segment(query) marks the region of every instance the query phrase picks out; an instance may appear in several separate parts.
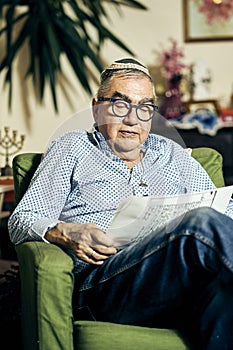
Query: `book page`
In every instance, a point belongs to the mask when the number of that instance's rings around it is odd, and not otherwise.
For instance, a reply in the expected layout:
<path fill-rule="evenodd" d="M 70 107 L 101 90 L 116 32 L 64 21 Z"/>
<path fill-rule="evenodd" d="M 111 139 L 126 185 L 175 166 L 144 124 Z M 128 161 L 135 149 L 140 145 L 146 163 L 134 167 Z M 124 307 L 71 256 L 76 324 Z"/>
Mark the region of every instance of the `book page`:
<path fill-rule="evenodd" d="M 224 213 L 232 195 L 233 191 L 233 185 L 199 193 L 192 193 L 169 196 L 153 196 L 143 197 L 133 196 L 123 199 L 119 205 L 107 234 L 115 241 L 115 247 L 123 247 L 133 242 L 139 241 L 141 239 L 152 232 L 159 232 L 163 227 L 167 233 L 171 232 L 181 221 L 185 213 L 195 208 L 202 207 L 212 207 L 220 212 Z"/>

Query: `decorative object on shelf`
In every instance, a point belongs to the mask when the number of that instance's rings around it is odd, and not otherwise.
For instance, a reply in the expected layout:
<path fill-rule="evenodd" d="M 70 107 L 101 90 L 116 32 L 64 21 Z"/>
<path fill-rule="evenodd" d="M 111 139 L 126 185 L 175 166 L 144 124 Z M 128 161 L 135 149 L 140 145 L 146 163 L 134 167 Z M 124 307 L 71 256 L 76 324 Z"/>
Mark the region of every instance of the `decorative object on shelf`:
<path fill-rule="evenodd" d="M 190 72 L 190 99 L 193 100 L 206 100 L 210 99 L 210 90 L 211 76 L 210 71 L 207 67 L 205 63 L 205 62 L 200 59 L 191 65 Z"/>
<path fill-rule="evenodd" d="M 221 114 L 220 107 L 218 101 L 214 99 L 210 99 L 206 100 L 190 100 L 186 102 L 184 102 L 184 104 L 186 108 L 187 113 L 194 112 L 197 110 L 202 109 L 207 109 L 218 116 Z"/>
<path fill-rule="evenodd" d="M 183 69 L 187 67 L 187 65 L 183 63 L 184 55 L 183 48 L 179 47 L 175 39 L 171 38 L 170 40 L 171 44 L 171 47 L 163 52 L 160 57 L 160 62 L 161 62 L 164 75 L 167 80 L 167 86 L 168 88 L 163 99 L 163 101 L 160 107 L 160 112 L 165 118 L 169 119 L 174 118 L 178 118 L 184 113 L 183 104 L 181 98 L 180 85 L 183 78 Z"/>
<path fill-rule="evenodd" d="M 134 55 L 127 45 L 119 38 L 104 24 L 107 20 L 111 23 L 112 18 L 111 14 L 115 7 L 119 14 L 123 15 L 122 7 L 129 7 L 142 10 L 147 10 L 146 6 L 135 0 L 116 0 L 112 1 L 100 0 L 91 1 L 81 0 L 10 0 L 0 1 L 0 16 L 1 20 L 0 38 L 5 40 L 6 51 L 1 46 L 0 72 L 5 73 L 5 85 L 9 87 L 8 93 L 9 99 L 9 108 L 11 107 L 13 86 L 13 73 L 17 68 L 23 76 L 32 80 L 36 93 L 39 92 L 39 101 L 43 102 L 45 88 L 47 84 L 50 88 L 54 109 L 58 113 L 57 94 L 57 85 L 64 91 L 67 78 L 62 68 L 62 59 L 66 59 L 85 92 L 92 94 L 90 81 L 97 82 L 96 73 L 103 70 L 103 64 L 100 54 L 100 50 L 104 43 L 108 40 L 129 54 Z M 23 47 L 28 55 L 21 60 Z"/>
<path fill-rule="evenodd" d="M 24 143 L 25 137 L 25 135 L 20 135 L 20 139 L 18 141 L 17 138 L 17 131 L 15 130 L 12 131 L 12 135 L 10 137 L 9 131 L 9 127 L 4 127 L 4 135 L 1 134 L 1 129 L 0 132 L 0 147 L 4 148 L 4 153 L 0 152 L 0 155 L 3 155 L 5 158 L 5 165 L 1 170 L 1 176 L 11 176 L 12 174 L 12 169 L 9 164 L 9 156 L 13 155 L 22 149 Z M 14 151 L 11 150 L 13 147 Z"/>
<path fill-rule="evenodd" d="M 212 136 L 216 135 L 216 134 L 218 130 L 221 126 L 221 122 L 216 113 L 207 108 L 200 108 L 195 110 L 194 110 L 189 114 L 185 115 L 182 120 L 183 125 L 187 125 L 194 126 L 199 130 L 200 134 L 206 134 Z"/>

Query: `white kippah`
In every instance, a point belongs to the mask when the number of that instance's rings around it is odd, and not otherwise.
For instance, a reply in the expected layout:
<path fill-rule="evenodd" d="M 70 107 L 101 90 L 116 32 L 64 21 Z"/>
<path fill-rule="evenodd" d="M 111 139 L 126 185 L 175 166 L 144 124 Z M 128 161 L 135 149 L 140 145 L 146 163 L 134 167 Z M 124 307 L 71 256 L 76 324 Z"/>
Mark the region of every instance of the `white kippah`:
<path fill-rule="evenodd" d="M 127 59 L 122 59 L 115 61 L 107 68 L 102 72 L 102 74 L 106 72 L 107 71 L 115 70 L 128 69 L 133 69 L 138 70 L 144 72 L 147 76 L 151 78 L 148 70 L 144 65 L 139 62 L 135 60 L 130 58 L 125 58 Z"/>

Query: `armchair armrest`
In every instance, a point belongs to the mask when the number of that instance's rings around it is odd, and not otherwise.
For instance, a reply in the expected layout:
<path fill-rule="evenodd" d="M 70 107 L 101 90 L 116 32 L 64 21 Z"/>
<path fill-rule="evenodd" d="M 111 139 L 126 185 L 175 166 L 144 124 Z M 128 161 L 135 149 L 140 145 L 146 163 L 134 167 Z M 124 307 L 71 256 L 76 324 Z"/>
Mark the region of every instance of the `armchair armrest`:
<path fill-rule="evenodd" d="M 73 350 L 73 328 L 72 297 L 74 280 L 73 275 L 73 263 L 71 258 L 61 249 L 54 245 L 43 242 L 32 241 L 19 244 L 16 248 L 19 264 L 22 293 L 22 318 L 23 340 L 24 349 L 30 350 L 39 349 L 48 349 L 53 345 L 53 350 L 60 349 Z"/>

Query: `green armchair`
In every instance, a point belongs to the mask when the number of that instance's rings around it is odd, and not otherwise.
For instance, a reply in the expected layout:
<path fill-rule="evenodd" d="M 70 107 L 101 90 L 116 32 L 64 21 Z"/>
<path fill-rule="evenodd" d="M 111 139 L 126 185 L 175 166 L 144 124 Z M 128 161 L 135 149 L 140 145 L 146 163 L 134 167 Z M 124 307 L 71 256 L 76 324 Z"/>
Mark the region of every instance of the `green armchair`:
<path fill-rule="evenodd" d="M 152 350 L 181 350 L 189 348 L 184 339 L 181 338 L 176 330 L 159 329 L 92 321 L 75 321 L 72 306 L 72 301 L 74 281 L 72 260 L 63 250 L 54 245 L 42 242 L 35 241 L 33 242 L 26 242 L 16 246 L 20 272 L 21 288 L 22 328 L 23 346 L 24 350 L 70 350 L 74 349 L 83 350 L 137 350 L 141 349 Z M 25 153 L 16 156 L 13 160 L 13 170 L 16 202 L 20 201 L 27 188 L 31 178 L 41 159 L 41 154 Z M 217 187 L 225 186 L 222 171 L 222 157 L 217 151 L 207 148 L 197 148 L 192 150 L 192 156 L 199 161 L 209 174 Z"/>

